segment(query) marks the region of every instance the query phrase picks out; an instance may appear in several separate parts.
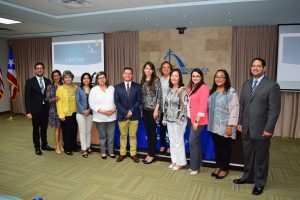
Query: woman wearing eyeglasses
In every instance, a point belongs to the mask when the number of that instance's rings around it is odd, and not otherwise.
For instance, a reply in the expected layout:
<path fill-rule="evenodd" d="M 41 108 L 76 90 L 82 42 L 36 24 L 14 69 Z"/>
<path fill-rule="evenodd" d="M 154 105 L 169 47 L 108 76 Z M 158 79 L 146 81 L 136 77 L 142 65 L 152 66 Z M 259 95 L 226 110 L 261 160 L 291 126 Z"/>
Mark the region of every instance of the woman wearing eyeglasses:
<path fill-rule="evenodd" d="M 114 101 L 114 87 L 109 84 L 106 73 L 102 71 L 102 72 L 97 73 L 95 83 L 96 81 L 96 86 L 92 88 L 90 93 L 89 100 L 89 104 L 93 111 L 93 121 L 95 122 L 97 130 L 98 130 L 101 156 L 102 159 L 107 159 L 107 155 L 115 160 L 116 157 L 114 153 L 114 141 L 116 113 L 116 107 Z M 108 154 L 105 152 L 108 151 Z"/>
<path fill-rule="evenodd" d="M 236 127 L 238 123 L 239 111 L 239 100 L 235 89 L 231 87 L 230 79 L 227 70 L 220 69 L 215 73 L 213 86 L 210 91 L 209 104 L 209 117 L 208 130 L 213 138 L 215 149 L 215 155 L 216 167 L 211 175 L 217 179 L 222 179 L 228 174 L 229 166 L 231 155 L 231 145 L 232 139 L 236 139 Z"/>
<path fill-rule="evenodd" d="M 190 174 L 195 175 L 197 174 L 202 164 L 202 155 L 200 139 L 200 135 L 202 131 L 204 126 L 207 125 L 208 121 L 207 105 L 208 103 L 209 90 L 208 86 L 204 82 L 204 78 L 203 73 L 200 69 L 196 68 L 192 71 L 190 81 L 188 89 L 189 103 L 188 116 L 190 119 L 189 126 L 190 124 L 190 134 L 189 138 L 190 154 L 190 162 L 191 170 Z"/>

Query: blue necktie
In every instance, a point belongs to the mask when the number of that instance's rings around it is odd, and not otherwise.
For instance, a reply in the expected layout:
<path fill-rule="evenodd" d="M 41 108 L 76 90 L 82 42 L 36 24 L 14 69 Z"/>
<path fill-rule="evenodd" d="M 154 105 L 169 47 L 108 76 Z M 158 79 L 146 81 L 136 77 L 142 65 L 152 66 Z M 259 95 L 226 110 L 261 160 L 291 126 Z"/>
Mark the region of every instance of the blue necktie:
<path fill-rule="evenodd" d="M 252 87 L 252 94 L 253 94 L 257 86 L 258 81 L 256 80 L 254 80 Z"/>
<path fill-rule="evenodd" d="M 40 88 L 43 95 L 44 92 L 44 88 L 45 90 L 44 85 L 41 77 L 40 80 Z"/>

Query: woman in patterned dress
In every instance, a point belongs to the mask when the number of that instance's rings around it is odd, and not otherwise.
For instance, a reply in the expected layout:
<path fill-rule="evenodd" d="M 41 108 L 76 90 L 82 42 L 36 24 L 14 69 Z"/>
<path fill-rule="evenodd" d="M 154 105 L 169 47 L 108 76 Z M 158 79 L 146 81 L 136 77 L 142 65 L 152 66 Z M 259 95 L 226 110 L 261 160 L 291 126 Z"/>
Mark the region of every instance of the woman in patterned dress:
<path fill-rule="evenodd" d="M 46 99 L 45 99 L 50 105 L 49 115 L 48 122 L 49 126 L 53 127 L 54 129 L 55 142 L 56 146 L 55 147 L 56 153 L 60 154 L 62 150 L 63 152 L 63 148 L 61 142 L 62 141 L 61 134 L 61 128 L 59 119 L 57 113 L 56 102 L 60 100 L 59 99 L 56 95 L 56 91 L 59 86 L 63 84 L 62 83 L 61 72 L 58 70 L 54 70 L 51 74 L 52 84 L 48 85 L 46 92 Z"/>
<path fill-rule="evenodd" d="M 216 72 L 214 78 L 214 82 L 212 87 L 210 91 L 209 104 L 209 117 L 208 130 L 213 138 L 215 149 L 215 153 L 216 167 L 211 175 L 217 179 L 221 179 L 225 177 L 228 173 L 231 154 L 231 145 L 232 139 L 236 139 L 236 127 L 238 122 L 239 112 L 239 101 L 238 96 L 234 88 L 232 88 L 229 76 L 226 70 L 221 69 Z"/>
<path fill-rule="evenodd" d="M 143 67 L 143 75 L 141 81 L 142 103 L 143 122 L 147 133 L 148 149 L 148 154 L 145 159 L 142 160 L 144 164 L 150 164 L 155 161 L 156 151 L 157 136 L 156 131 L 157 123 L 159 123 L 159 117 L 162 101 L 162 93 L 161 84 L 159 79 L 156 75 L 155 67 L 152 62 L 146 62 Z"/>

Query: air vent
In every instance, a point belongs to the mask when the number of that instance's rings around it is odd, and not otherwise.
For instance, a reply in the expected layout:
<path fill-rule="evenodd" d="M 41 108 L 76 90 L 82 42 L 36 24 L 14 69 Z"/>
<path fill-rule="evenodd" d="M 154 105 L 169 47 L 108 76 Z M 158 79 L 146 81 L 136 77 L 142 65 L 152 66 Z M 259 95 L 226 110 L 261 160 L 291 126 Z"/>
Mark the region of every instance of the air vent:
<path fill-rule="evenodd" d="M 87 1 L 88 0 L 47 0 L 51 3 L 53 3 L 60 6 L 68 8 L 80 8 L 90 7 L 94 6 Z"/>

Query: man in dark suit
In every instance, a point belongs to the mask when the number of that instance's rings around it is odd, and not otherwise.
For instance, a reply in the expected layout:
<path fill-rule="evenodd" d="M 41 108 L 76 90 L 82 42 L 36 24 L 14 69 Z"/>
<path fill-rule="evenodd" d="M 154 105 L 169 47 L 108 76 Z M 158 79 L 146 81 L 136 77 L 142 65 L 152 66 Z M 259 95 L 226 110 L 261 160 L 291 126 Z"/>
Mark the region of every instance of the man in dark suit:
<path fill-rule="evenodd" d="M 50 80 L 44 77 L 43 76 L 45 68 L 43 63 L 36 63 L 34 68 L 36 76 L 33 77 L 27 80 L 25 86 L 25 101 L 26 115 L 27 119 L 32 120 L 33 132 L 33 141 L 35 148 L 35 153 L 38 155 L 42 155 L 40 143 L 40 137 L 42 144 L 42 150 L 54 151 L 54 149 L 48 146 L 47 137 L 48 117 L 49 111 L 49 104 L 45 101 L 46 95 L 46 89 L 49 84 L 51 84 Z"/>
<path fill-rule="evenodd" d="M 276 82 L 269 79 L 264 75 L 266 68 L 266 64 L 264 60 L 260 58 L 253 59 L 250 71 L 251 71 L 252 78 L 244 83 L 242 89 L 240 100 L 240 106 L 239 121 L 237 129 L 242 133 L 242 138 L 244 154 L 244 173 L 242 177 L 233 181 L 235 184 L 254 183 L 254 188 L 252 192 L 253 195 L 258 195 L 262 194 L 265 185 L 267 181 L 268 172 L 269 154 L 270 140 L 273 134 L 277 120 L 279 116 L 281 104 L 280 87 Z"/>
<path fill-rule="evenodd" d="M 131 67 L 126 67 L 123 71 L 123 76 L 124 82 L 121 83 L 115 86 L 114 99 L 117 110 L 117 118 L 120 131 L 120 154 L 117 159 L 117 163 L 123 161 L 126 157 L 127 136 L 129 132 L 130 146 L 130 155 L 132 160 L 137 163 L 140 162 L 136 152 L 137 146 L 136 135 L 138 126 L 138 122 L 141 116 L 140 103 L 141 105 L 141 94 L 140 85 L 132 81 L 133 75 L 133 71 Z"/>

